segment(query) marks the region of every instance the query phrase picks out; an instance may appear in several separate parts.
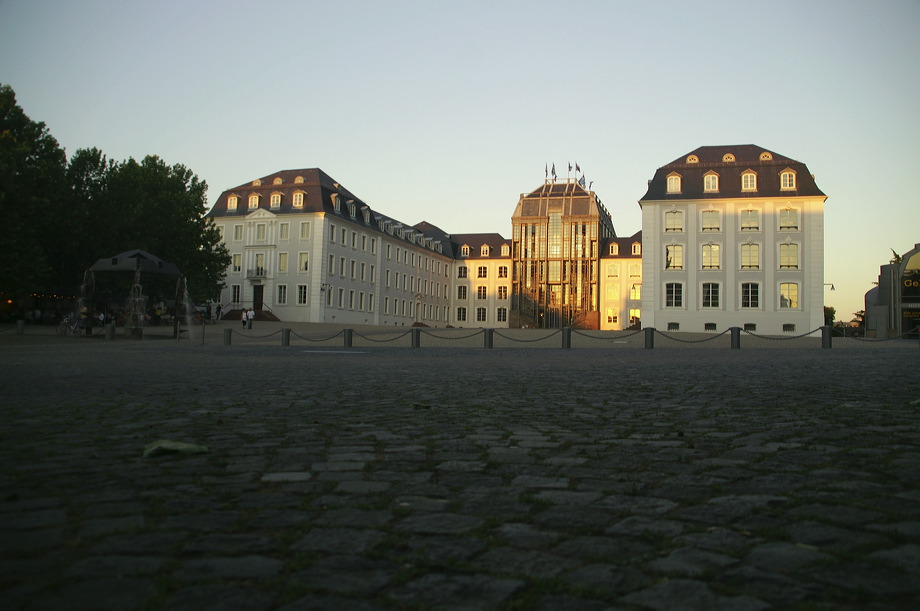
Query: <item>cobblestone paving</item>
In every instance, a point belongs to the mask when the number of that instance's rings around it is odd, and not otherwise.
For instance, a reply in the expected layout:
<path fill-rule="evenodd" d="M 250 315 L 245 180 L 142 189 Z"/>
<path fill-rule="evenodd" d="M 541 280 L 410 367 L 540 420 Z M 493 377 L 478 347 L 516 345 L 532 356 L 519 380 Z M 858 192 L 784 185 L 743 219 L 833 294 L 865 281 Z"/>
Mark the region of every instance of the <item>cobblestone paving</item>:
<path fill-rule="evenodd" d="M 920 607 L 920 358 L 916 342 L 895 349 L 819 350 L 638 349 L 618 350 L 379 348 L 342 349 L 65 338 L 31 339 L 0 337 L 0 607 L 7 609 L 797 609 L 899 609 Z M 206 446 L 207 453 L 142 456 L 147 445 L 161 438 Z"/>

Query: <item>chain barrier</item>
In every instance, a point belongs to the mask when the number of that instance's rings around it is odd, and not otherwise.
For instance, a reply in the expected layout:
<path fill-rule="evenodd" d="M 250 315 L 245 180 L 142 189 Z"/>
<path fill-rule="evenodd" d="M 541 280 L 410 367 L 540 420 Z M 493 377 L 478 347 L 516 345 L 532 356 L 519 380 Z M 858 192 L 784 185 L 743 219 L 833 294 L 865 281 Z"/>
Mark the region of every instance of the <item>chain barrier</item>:
<path fill-rule="evenodd" d="M 446 340 L 459 340 L 468 339 L 484 333 L 484 330 L 478 330 L 468 335 L 458 337 L 452 336 L 447 337 L 438 335 L 427 331 L 422 330 L 421 333 L 437 339 Z"/>
<path fill-rule="evenodd" d="M 519 339 L 507 336 L 502 334 L 496 330 L 493 331 L 494 335 L 496 335 L 507 340 L 520 343 L 533 343 L 545 340 L 554 337 L 554 336 L 562 333 L 561 329 L 542 337 L 530 340 L 524 339 Z"/>
<path fill-rule="evenodd" d="M 761 335 L 742 329 L 745 334 L 761 339 L 769 340 L 774 341 L 785 341 L 799 339 L 812 335 L 816 332 L 821 331 L 821 327 L 819 327 L 807 333 L 794 336 L 784 337 L 775 337 L 771 336 Z"/>
<path fill-rule="evenodd" d="M 303 340 L 311 342 L 322 342 L 329 341 L 338 337 L 344 334 L 344 330 L 341 330 L 337 333 L 327 338 L 322 338 L 318 339 L 305 337 L 292 330 L 291 331 L 291 335 Z"/>
<path fill-rule="evenodd" d="M 234 330 L 233 333 L 241 337 L 249 339 L 262 339 L 269 338 L 273 336 L 281 333 L 281 329 L 266 335 L 257 336 L 253 335 L 245 335 L 239 332 Z"/>
<path fill-rule="evenodd" d="M 698 340 L 694 340 L 682 339 L 666 335 L 665 333 L 660 331 L 656 329 L 655 332 L 665 338 L 671 340 L 683 343 L 693 344 L 698 343 L 702 343 L 714 340 L 723 335 L 730 332 L 730 328 L 718 334 L 704 339 Z"/>
<path fill-rule="evenodd" d="M 885 342 L 894 340 L 909 339 L 909 334 L 914 333 L 920 331 L 920 326 L 914 329 L 903 333 L 897 336 L 886 338 L 872 338 L 858 337 L 852 336 L 849 338 L 855 340 L 870 343 L 874 343 Z"/>
<path fill-rule="evenodd" d="M 591 335 L 585 332 L 579 330 L 573 329 L 571 333 L 575 334 L 592 339 L 600 340 L 605 341 L 614 341 L 627 339 L 644 332 L 641 329 L 625 335 L 620 335 L 605 337 Z"/>
<path fill-rule="evenodd" d="M 375 339 L 356 332 L 354 332 L 354 336 L 359 337 L 368 341 L 379 343 L 385 343 L 398 340 L 402 338 L 411 333 L 411 329 L 395 337 L 388 339 Z"/>

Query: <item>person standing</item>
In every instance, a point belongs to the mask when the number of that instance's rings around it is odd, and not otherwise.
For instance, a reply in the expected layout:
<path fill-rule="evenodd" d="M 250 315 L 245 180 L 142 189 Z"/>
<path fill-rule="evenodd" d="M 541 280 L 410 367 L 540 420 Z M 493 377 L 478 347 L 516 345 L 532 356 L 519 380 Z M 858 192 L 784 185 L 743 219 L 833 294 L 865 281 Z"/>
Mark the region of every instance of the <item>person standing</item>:
<path fill-rule="evenodd" d="M 243 328 L 245 328 L 247 323 L 247 309 L 243 308 L 242 313 L 241 320 Z"/>
<path fill-rule="evenodd" d="M 248 324 L 248 329 L 252 330 L 252 324 L 255 316 L 254 311 L 254 309 L 249 309 L 246 314 L 246 316 Z"/>

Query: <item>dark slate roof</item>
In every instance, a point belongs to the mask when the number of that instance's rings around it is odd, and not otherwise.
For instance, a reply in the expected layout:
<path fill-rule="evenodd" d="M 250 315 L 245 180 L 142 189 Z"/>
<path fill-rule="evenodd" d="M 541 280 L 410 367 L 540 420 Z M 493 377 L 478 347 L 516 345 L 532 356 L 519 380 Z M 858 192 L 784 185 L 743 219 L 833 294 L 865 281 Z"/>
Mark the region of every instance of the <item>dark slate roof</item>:
<path fill-rule="evenodd" d="M 481 249 L 483 245 L 488 245 L 490 249 L 490 255 L 486 258 L 503 259 L 510 258 L 510 251 L 511 241 L 496 233 L 474 233 L 472 234 L 455 234 L 451 236 L 451 241 L 454 247 L 455 258 L 470 258 L 468 259 L 482 258 L 481 253 Z M 461 257 L 461 248 L 465 245 L 470 247 L 470 255 L 467 257 Z M 509 246 L 509 255 L 501 256 L 501 247 L 504 245 Z"/>
<path fill-rule="evenodd" d="M 98 259 L 90 269 L 94 272 L 132 271 L 138 271 L 174 277 L 179 277 L 183 275 L 176 265 L 165 261 L 146 251 L 136 249 L 130 251 L 126 251 L 113 256 Z"/>
<path fill-rule="evenodd" d="M 633 258 L 641 260 L 642 256 L 641 253 L 636 255 L 632 254 L 632 245 L 638 242 L 640 245 L 642 241 L 642 232 L 641 230 L 629 237 L 615 237 L 605 240 L 601 245 L 601 249 L 600 258 L 610 258 L 609 251 L 609 245 L 616 242 L 619 246 L 619 253 L 615 258 Z"/>
<path fill-rule="evenodd" d="M 702 146 L 682 156 L 657 170 L 653 179 L 649 181 L 647 192 L 639 201 L 740 198 L 781 198 L 793 196 L 826 196 L 817 186 L 813 177 L 805 164 L 756 145 L 742 145 Z M 757 173 L 757 191 L 741 191 L 741 174 L 749 169 Z M 780 173 L 788 168 L 796 171 L 796 190 L 781 190 Z M 719 193 L 704 192 L 704 174 L 715 171 L 719 176 Z M 667 177 L 673 173 L 681 175 L 681 193 L 667 193 Z M 723 156 L 729 153 L 733 154 L 736 160 L 729 162 L 722 162 Z M 696 163 L 687 163 L 690 156 L 695 156 L 700 160 Z M 760 160 L 763 153 L 768 153 L 772 159 Z"/>

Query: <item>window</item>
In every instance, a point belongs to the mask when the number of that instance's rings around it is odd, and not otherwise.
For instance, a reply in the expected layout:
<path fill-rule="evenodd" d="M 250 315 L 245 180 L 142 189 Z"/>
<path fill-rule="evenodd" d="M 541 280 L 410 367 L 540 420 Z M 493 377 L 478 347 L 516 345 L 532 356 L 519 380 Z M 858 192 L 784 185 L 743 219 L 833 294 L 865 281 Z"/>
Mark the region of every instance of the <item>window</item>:
<path fill-rule="evenodd" d="M 665 213 L 665 232 L 683 232 L 683 212 L 679 211 L 670 211 Z M 615 252 L 610 254 L 616 254 Z"/>
<path fill-rule="evenodd" d="M 667 325 L 667 330 L 670 331 L 679 331 L 680 329 L 680 324 L 676 322 L 668 322 Z"/>
<path fill-rule="evenodd" d="M 355 291 L 350 289 L 349 294 L 349 299 L 348 308 L 352 310 L 355 309 Z"/>
<path fill-rule="evenodd" d="M 288 272 L 288 253 L 278 253 L 278 272 Z"/>
<path fill-rule="evenodd" d="M 681 193 L 681 176 L 677 174 L 672 174 L 667 177 L 667 193 Z"/>
<path fill-rule="evenodd" d="M 682 290 L 684 286 L 680 283 L 666 283 L 665 302 L 665 307 L 674 308 L 679 308 L 683 307 Z"/>
<path fill-rule="evenodd" d="M 504 300 L 508 298 L 508 287 L 506 286 L 500 286 L 497 288 L 498 294 L 498 299 L 503 300 Z"/>
<path fill-rule="evenodd" d="M 457 289 L 457 297 L 459 300 L 463 300 L 467 299 L 467 297 L 468 287 L 464 286 L 458 286 Z"/>
<path fill-rule="evenodd" d="M 237 209 L 238 201 L 239 198 L 236 196 L 229 196 L 227 202 L 227 207 L 228 211 L 233 211 Z"/>
<path fill-rule="evenodd" d="M 339 262 L 339 273 L 340 277 L 344 277 L 345 275 L 346 265 L 346 261 L 345 257 L 340 257 Z"/>
<path fill-rule="evenodd" d="M 279 208 L 281 204 L 281 194 L 277 193 L 271 194 L 270 203 L 271 208 Z"/>
<path fill-rule="evenodd" d="M 485 266 L 479 266 L 477 270 L 477 278 L 486 278 L 487 276 L 487 267 Z"/>
<path fill-rule="evenodd" d="M 347 244 L 347 229 L 343 227 L 340 231 L 340 242 L 343 246 Z"/>
<path fill-rule="evenodd" d="M 485 257 L 489 256 L 490 252 L 490 247 L 487 245 L 483 245 L 482 247 L 481 245 L 480 255 L 484 257 Z"/>
<path fill-rule="evenodd" d="M 781 172 L 781 190 L 796 190 L 796 174 L 793 170 L 789 170 Z"/>
<path fill-rule="evenodd" d="M 299 262 L 298 269 L 301 271 L 309 271 L 309 253 L 299 253 Z"/>
<path fill-rule="evenodd" d="M 277 305 L 285 305 L 286 303 L 287 285 L 279 285 L 277 293 Z"/>
<path fill-rule="evenodd" d="M 266 237 L 266 225 L 263 223 L 261 223 L 256 225 L 256 239 L 260 241 L 265 241 Z"/>
<path fill-rule="evenodd" d="M 665 269 L 683 269 L 683 245 L 668 245 L 666 248 L 666 260 Z"/>
<path fill-rule="evenodd" d="M 242 254 L 234 254 L 232 257 L 233 272 L 241 272 L 241 266 Z"/>
<path fill-rule="evenodd" d="M 749 209 L 747 210 L 742 210 L 740 214 L 741 224 L 741 231 L 760 231 L 760 214 L 759 210 Z"/>
<path fill-rule="evenodd" d="M 790 243 L 783 243 L 779 245 L 780 263 L 780 269 L 798 269 L 798 244 Z"/>
<path fill-rule="evenodd" d="M 780 283 L 780 308 L 785 309 L 798 309 L 799 300 L 798 299 L 798 283 Z"/>
<path fill-rule="evenodd" d="M 370 245 L 370 249 L 372 254 L 376 254 L 376 246 L 377 242 L 376 238 L 371 238 Z"/>
<path fill-rule="evenodd" d="M 760 308 L 759 291 L 759 284 L 755 283 L 742 283 L 741 288 L 741 308 Z"/>
<path fill-rule="evenodd" d="M 241 241 L 243 238 L 243 225 L 234 225 L 234 241 Z"/>
<path fill-rule="evenodd" d="M 248 205 L 249 209 L 257 209 L 259 206 L 259 196 L 254 194 L 254 195 L 249 196 Z"/>
<path fill-rule="evenodd" d="M 722 160 L 724 163 L 728 163 L 733 162 L 736 160 L 734 154 L 730 153 L 727 153 L 723 156 Z"/>
<path fill-rule="evenodd" d="M 742 191 L 757 191 L 757 175 L 752 171 L 748 171 L 742 174 Z"/>
<path fill-rule="evenodd" d="M 720 285 L 717 283 L 703 283 L 702 288 L 702 308 L 720 308 Z"/>
<path fill-rule="evenodd" d="M 335 241 L 336 233 L 336 227 L 334 224 L 330 224 L 330 228 L 329 239 L 330 243 Z"/>
<path fill-rule="evenodd" d="M 302 208 L 304 203 L 304 192 L 297 192 L 293 194 L 293 198 L 292 202 L 294 208 Z"/>
<path fill-rule="evenodd" d="M 717 324 L 715 323 L 709 322 L 711 323 L 704 323 L 704 330 L 707 331 L 716 331 L 717 329 Z"/>
<path fill-rule="evenodd" d="M 705 232 L 715 232 L 720 231 L 720 213 L 716 210 L 707 210 L 702 212 L 702 220 L 701 229 Z"/>
<path fill-rule="evenodd" d="M 607 277 L 619 277 L 619 264 L 608 263 L 606 266 L 606 273 Z"/>
<path fill-rule="evenodd" d="M 369 293 L 368 296 L 368 311 L 370 312 L 374 312 L 375 298 L 375 297 L 374 293 Z"/>
<path fill-rule="evenodd" d="M 477 299 L 482 300 L 487 298 L 487 287 L 485 286 L 478 286 L 477 289 Z"/>
<path fill-rule="evenodd" d="M 265 274 L 265 253 L 257 253 L 255 257 L 255 263 L 256 267 L 255 271 L 256 275 L 261 276 Z"/>
<path fill-rule="evenodd" d="M 480 307 L 476 309 L 476 314 L 477 322 L 486 322 L 487 318 L 486 317 L 486 308 Z"/>
<path fill-rule="evenodd" d="M 465 266 L 459 266 L 458 269 L 458 278 L 467 278 L 467 267 Z"/>
<path fill-rule="evenodd" d="M 716 244 L 705 244 L 702 248 L 702 269 L 720 269 L 720 246 Z"/>
<path fill-rule="evenodd" d="M 789 333 L 795 332 L 796 328 L 796 324 L 790 324 L 786 323 L 788 324 L 783 324 L 782 328 L 783 332 L 791 332 Z"/>
<path fill-rule="evenodd" d="M 289 223 L 281 223 L 279 226 L 279 239 L 284 240 L 289 239 L 290 225 Z"/>
<path fill-rule="evenodd" d="M 360 265 L 360 279 L 363 281 L 367 280 L 366 279 L 366 263 L 362 262 Z"/>
<path fill-rule="evenodd" d="M 640 264 L 629 264 L 629 277 L 640 277 L 641 266 Z"/>
<path fill-rule="evenodd" d="M 606 311 L 607 323 L 618 323 L 618 308 L 608 308 Z"/>
<path fill-rule="evenodd" d="M 641 243 L 637 242 L 632 244 L 632 254 L 635 255 L 640 255 L 641 253 Z"/>
<path fill-rule="evenodd" d="M 357 263 L 354 259 L 350 260 L 350 275 L 351 279 L 356 279 Z"/>
<path fill-rule="evenodd" d="M 311 232 L 311 227 L 309 222 L 300 222 L 300 239 L 309 239 Z"/>
<path fill-rule="evenodd" d="M 508 276 L 508 267 L 506 266 L 500 266 L 498 269 L 498 277 L 501 278 L 507 278 Z"/>
<path fill-rule="evenodd" d="M 797 209 L 787 208 L 785 209 L 781 209 L 779 215 L 779 226 L 781 230 L 798 230 L 799 226 L 798 213 Z"/>
<path fill-rule="evenodd" d="M 507 322 L 508 310 L 507 308 L 498 308 L 496 314 L 496 318 L 497 322 Z"/>
<path fill-rule="evenodd" d="M 635 301 L 641 300 L 641 284 L 635 283 L 630 286 L 629 299 Z"/>
<path fill-rule="evenodd" d="M 760 269 L 760 244 L 741 244 L 741 269 Z"/>
<path fill-rule="evenodd" d="M 609 254 L 613 256 L 618 256 L 619 252 L 619 248 L 617 243 L 611 243 L 609 246 Z"/>
<path fill-rule="evenodd" d="M 466 307 L 457 307 L 457 315 L 456 317 L 458 322 L 466 322 L 467 316 Z"/>
<path fill-rule="evenodd" d="M 297 285 L 297 305 L 307 305 L 307 285 Z"/>
<path fill-rule="evenodd" d="M 756 332 L 757 328 L 757 327 L 756 323 L 744 323 L 743 328 L 744 331 L 754 333 L 752 332 Z"/>
<path fill-rule="evenodd" d="M 704 177 L 704 192 L 718 192 L 719 188 L 719 175 L 714 172 L 708 172 Z"/>
<path fill-rule="evenodd" d="M 231 285 L 231 301 L 238 304 L 241 300 L 241 285 Z"/>
<path fill-rule="evenodd" d="M 465 245 L 461 247 L 461 256 L 465 257 L 469 256 L 470 252 L 470 250 L 469 246 Z"/>
<path fill-rule="evenodd" d="M 357 233 L 353 231 L 351 233 L 351 245 L 352 249 L 357 249 Z"/>
<path fill-rule="evenodd" d="M 509 245 L 505 244 L 501 246 L 501 256 L 506 257 L 510 255 L 510 249 Z"/>

